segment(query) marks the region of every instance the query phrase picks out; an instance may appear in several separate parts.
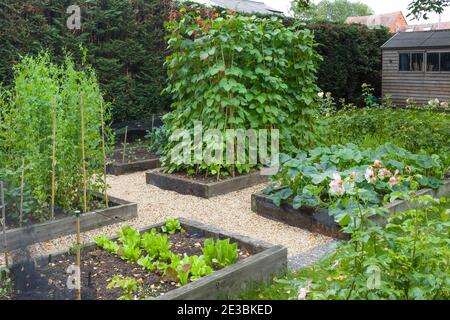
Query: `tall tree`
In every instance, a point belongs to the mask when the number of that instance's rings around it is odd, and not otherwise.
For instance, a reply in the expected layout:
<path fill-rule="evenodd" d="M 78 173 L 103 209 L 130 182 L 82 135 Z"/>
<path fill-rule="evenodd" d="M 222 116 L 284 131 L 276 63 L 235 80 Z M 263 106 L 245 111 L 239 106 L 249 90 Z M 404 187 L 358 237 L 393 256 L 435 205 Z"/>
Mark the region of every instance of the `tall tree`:
<path fill-rule="evenodd" d="M 374 14 L 373 10 L 366 4 L 359 2 L 351 2 L 347 0 L 323 0 L 317 4 L 310 4 L 309 8 L 305 10 L 305 6 L 302 6 L 303 1 L 294 0 L 293 5 L 293 10 L 296 15 L 310 21 L 325 21 L 343 23 L 348 17 L 355 16 L 364 16 Z"/>
<path fill-rule="evenodd" d="M 450 0 L 415 0 L 410 3 L 408 8 L 409 12 L 408 17 L 411 16 L 417 19 L 423 18 L 424 19 L 428 19 L 428 13 L 432 12 L 433 13 L 442 13 L 445 9 L 445 8 L 450 6 Z"/>

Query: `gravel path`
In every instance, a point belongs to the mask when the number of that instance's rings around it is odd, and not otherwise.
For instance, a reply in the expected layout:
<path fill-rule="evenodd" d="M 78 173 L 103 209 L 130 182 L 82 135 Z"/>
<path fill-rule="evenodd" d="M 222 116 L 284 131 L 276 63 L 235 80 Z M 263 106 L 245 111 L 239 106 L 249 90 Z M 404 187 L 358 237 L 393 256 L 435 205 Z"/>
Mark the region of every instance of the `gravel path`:
<path fill-rule="evenodd" d="M 118 224 L 87 232 L 82 235 L 82 242 L 91 242 L 95 236 L 106 234 L 111 236 L 124 225 L 130 225 L 134 227 L 143 227 L 175 217 L 184 217 L 215 226 L 233 232 L 269 242 L 286 246 L 289 251 L 289 256 L 296 256 L 332 242 L 331 238 L 316 234 L 267 219 L 259 216 L 251 211 L 251 194 L 264 188 L 264 184 L 211 199 L 204 199 L 191 196 L 182 195 L 169 191 L 165 191 L 145 183 L 145 172 L 131 174 L 117 177 L 111 176 L 107 179 L 111 189 L 109 193 L 113 196 L 138 203 L 138 218 L 125 223 Z M 71 246 L 75 241 L 75 236 L 69 236 L 34 245 L 29 248 L 32 255 L 44 255 L 56 250 L 62 250 Z M 4 263 L 1 257 L 0 264 Z"/>

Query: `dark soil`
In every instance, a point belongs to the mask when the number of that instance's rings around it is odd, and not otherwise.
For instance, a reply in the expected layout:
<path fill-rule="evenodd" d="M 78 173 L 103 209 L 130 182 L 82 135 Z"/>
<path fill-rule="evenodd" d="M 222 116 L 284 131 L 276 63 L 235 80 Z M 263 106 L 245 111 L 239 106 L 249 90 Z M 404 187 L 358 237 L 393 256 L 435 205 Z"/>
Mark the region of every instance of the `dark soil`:
<path fill-rule="evenodd" d="M 145 270 L 136 263 L 127 262 L 98 248 L 94 248 L 92 251 L 84 250 L 81 256 L 81 270 L 82 300 L 116 300 L 124 294 L 120 288 L 107 289 L 108 284 L 115 275 L 120 275 L 142 281 L 142 289 L 138 294 L 138 298 L 155 297 L 179 287 L 179 284 L 165 278 L 158 271 L 152 272 Z M 16 288 L 12 296 L 12 300 L 74 300 L 76 292 L 68 289 L 66 284 L 68 277 L 67 268 L 75 263 L 75 255 L 65 254 L 58 257 L 49 257 L 49 261 L 43 265 L 29 268 L 22 268 L 23 272 L 18 276 L 17 271 L 13 278 Z M 172 252 L 182 255 L 201 255 L 201 247 L 206 239 L 193 235 L 185 234 L 168 235 L 172 246 Z M 239 251 L 241 260 L 250 255 L 246 252 Z"/>
<path fill-rule="evenodd" d="M 122 164 L 131 163 L 139 161 L 157 158 L 157 155 L 149 152 L 147 146 L 143 145 L 138 145 L 136 146 L 130 145 L 126 147 L 125 156 L 125 162 L 123 156 L 123 147 L 117 149 L 109 156 L 109 160 L 114 163 L 118 164 Z"/>

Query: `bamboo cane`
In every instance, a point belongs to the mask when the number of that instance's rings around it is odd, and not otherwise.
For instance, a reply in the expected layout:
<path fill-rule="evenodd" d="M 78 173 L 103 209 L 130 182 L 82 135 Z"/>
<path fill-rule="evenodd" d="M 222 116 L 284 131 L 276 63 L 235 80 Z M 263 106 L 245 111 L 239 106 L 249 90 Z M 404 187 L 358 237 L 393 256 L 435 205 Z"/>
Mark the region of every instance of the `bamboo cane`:
<path fill-rule="evenodd" d="M 53 220 L 55 216 L 55 178 L 56 156 L 56 96 L 54 97 L 53 106 L 53 115 L 52 136 L 52 144 L 53 142 L 52 149 L 52 190 L 51 209 L 51 219 Z"/>
<path fill-rule="evenodd" d="M 122 163 L 125 163 L 125 159 L 126 151 L 127 140 L 128 126 L 126 126 L 125 131 L 123 151 L 122 159 Z"/>
<path fill-rule="evenodd" d="M 80 249 L 81 245 L 81 241 L 80 232 L 81 234 L 80 227 L 80 211 L 76 211 L 75 213 L 76 219 L 76 244 L 77 248 L 76 259 L 76 266 L 78 270 L 77 279 L 76 299 L 81 301 L 81 251 Z"/>
<path fill-rule="evenodd" d="M 103 173 L 104 177 L 103 176 L 104 184 L 104 199 L 106 208 L 109 208 L 109 202 L 107 192 L 107 162 L 105 146 L 105 134 L 103 108 L 103 100 L 101 100 L 100 103 L 101 120 L 102 132 L 102 139 L 103 159 L 104 163 L 103 167 L 104 167 Z"/>
<path fill-rule="evenodd" d="M 0 197 L 2 212 L 2 222 L 3 242 L 4 250 L 5 264 L 7 268 L 9 265 L 7 249 L 7 245 L 6 228 L 6 207 L 4 197 L 4 186 L 3 181 L 0 181 Z"/>
<path fill-rule="evenodd" d="M 84 114 L 83 95 L 81 95 L 80 100 L 80 107 L 81 129 L 81 137 L 82 159 L 83 186 L 83 199 L 84 203 L 83 208 L 83 212 L 87 212 L 87 180 L 86 173 L 85 150 L 85 135 L 84 118 Z M 79 287 L 77 289 L 77 300 L 81 300 L 81 256 L 80 247 L 81 243 L 80 238 L 80 213 L 78 212 L 76 217 L 77 239 L 77 250 L 76 265 L 79 271 L 78 278 L 78 283 Z"/>
<path fill-rule="evenodd" d="M 23 210 L 24 192 L 24 182 L 25 164 L 25 159 L 22 159 L 22 168 L 21 183 L 21 187 L 20 206 L 20 214 L 19 221 L 20 227 L 22 227 L 23 219 Z"/>

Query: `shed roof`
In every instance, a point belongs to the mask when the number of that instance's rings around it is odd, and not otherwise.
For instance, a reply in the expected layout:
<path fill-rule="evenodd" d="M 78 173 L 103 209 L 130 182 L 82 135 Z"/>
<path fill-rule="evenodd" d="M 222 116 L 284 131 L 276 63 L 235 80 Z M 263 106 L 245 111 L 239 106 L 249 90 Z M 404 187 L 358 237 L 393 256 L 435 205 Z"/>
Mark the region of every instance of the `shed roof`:
<path fill-rule="evenodd" d="M 450 30 L 437 31 L 411 32 L 401 32 L 396 34 L 382 46 L 382 49 L 415 49 L 438 48 L 450 48 Z"/>

